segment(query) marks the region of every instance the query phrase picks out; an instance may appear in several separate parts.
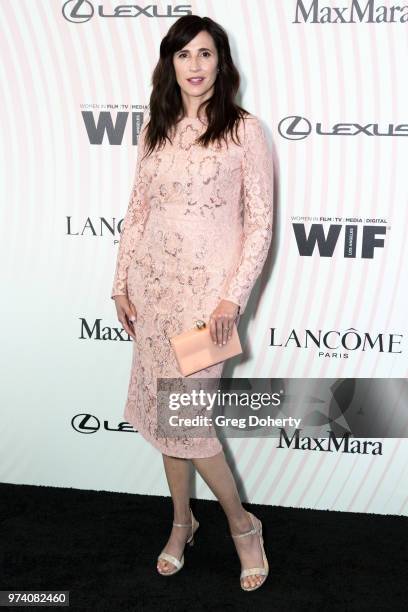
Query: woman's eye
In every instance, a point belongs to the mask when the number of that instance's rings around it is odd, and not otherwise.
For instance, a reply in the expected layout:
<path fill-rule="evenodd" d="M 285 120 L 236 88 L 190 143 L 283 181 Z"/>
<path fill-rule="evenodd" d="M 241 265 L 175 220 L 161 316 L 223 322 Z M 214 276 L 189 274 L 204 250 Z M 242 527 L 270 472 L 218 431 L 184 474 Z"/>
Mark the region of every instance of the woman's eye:
<path fill-rule="evenodd" d="M 182 58 L 186 57 L 187 54 L 185 52 L 178 54 L 178 58 Z M 211 56 L 211 53 L 207 51 L 204 51 L 203 54 L 204 55 L 207 57 Z"/>

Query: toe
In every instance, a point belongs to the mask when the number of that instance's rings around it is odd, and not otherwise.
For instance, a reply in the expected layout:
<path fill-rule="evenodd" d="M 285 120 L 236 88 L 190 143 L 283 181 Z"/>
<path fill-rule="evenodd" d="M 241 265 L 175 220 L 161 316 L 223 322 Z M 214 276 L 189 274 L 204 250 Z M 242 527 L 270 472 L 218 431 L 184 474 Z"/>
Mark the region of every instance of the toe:
<path fill-rule="evenodd" d="M 252 588 L 261 584 L 263 579 L 262 576 L 258 575 L 255 575 L 244 578 L 242 583 L 244 588 Z"/>
<path fill-rule="evenodd" d="M 160 564 L 158 567 L 160 572 L 163 573 L 168 573 L 172 571 L 175 567 L 174 565 L 169 562 L 165 560 L 160 560 Z"/>

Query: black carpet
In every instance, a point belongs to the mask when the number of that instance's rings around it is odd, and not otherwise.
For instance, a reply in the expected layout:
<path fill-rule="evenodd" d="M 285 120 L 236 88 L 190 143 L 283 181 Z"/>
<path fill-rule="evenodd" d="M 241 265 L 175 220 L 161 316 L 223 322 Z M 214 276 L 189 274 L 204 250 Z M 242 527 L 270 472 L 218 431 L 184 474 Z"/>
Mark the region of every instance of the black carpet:
<path fill-rule="evenodd" d="M 266 584 L 256 591 L 246 594 L 239 587 L 240 565 L 223 511 L 217 502 L 193 499 L 191 505 L 200 524 L 194 547 L 186 547 L 184 568 L 175 576 L 163 577 L 156 573 L 156 559 L 168 538 L 172 517 L 171 499 L 161 497 L 36 486 L 0 484 L 0 515 L 1 559 L 0 590 L 70 590 L 70 610 L 122 612 L 133 611 L 255 611 L 339 610 L 344 611 L 381 610 L 408 610 L 407 539 L 408 518 L 404 517 L 308 510 L 244 504 L 263 521 L 266 550 L 270 566 L 270 573 Z"/>

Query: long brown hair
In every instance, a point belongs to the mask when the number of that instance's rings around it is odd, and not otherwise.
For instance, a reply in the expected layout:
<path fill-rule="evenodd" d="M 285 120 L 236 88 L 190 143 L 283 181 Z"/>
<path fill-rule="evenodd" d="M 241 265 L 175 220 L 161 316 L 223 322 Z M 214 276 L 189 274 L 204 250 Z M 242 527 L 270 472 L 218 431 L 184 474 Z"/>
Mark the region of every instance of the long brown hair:
<path fill-rule="evenodd" d="M 180 50 L 201 31 L 207 31 L 213 39 L 218 53 L 218 66 L 219 70 L 214 85 L 214 92 L 211 98 L 202 102 L 198 110 L 204 105 L 207 122 L 207 129 L 196 141 L 206 147 L 210 142 L 219 141 L 230 133 L 234 141 L 233 133 L 234 127 L 239 143 L 238 130 L 239 120 L 249 112 L 234 102 L 240 83 L 239 73 L 232 60 L 228 36 L 224 29 L 209 17 L 202 17 L 195 15 L 186 15 L 179 18 L 170 28 L 160 45 L 160 57 L 152 76 L 152 92 L 150 98 L 150 119 L 147 123 L 146 136 L 146 147 L 147 153 L 153 152 L 157 144 L 164 145 L 167 138 L 171 142 L 169 135 L 170 130 L 175 126 L 179 116 L 184 114 L 180 89 L 177 82 L 173 62 L 173 54 Z"/>

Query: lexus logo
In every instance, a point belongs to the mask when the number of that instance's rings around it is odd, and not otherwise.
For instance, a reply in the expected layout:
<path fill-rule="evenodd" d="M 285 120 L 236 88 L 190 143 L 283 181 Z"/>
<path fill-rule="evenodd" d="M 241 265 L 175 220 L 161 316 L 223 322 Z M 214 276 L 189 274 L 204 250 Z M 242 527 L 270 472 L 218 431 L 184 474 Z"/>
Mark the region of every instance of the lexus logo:
<path fill-rule="evenodd" d="M 134 4 L 119 4 L 113 7 L 110 7 L 106 13 L 102 4 L 97 4 L 97 13 L 99 17 L 114 18 L 132 18 L 144 15 L 151 18 L 158 17 L 179 17 L 186 14 L 192 14 L 191 5 L 183 5 L 173 6 L 168 4 L 162 14 L 159 14 L 159 6 L 150 4 L 144 7 Z M 68 0 L 63 4 L 62 13 L 65 19 L 72 23 L 83 23 L 88 21 L 94 16 L 95 12 L 93 4 L 88 0 Z"/>
<path fill-rule="evenodd" d="M 137 433 L 133 426 L 125 421 L 112 425 L 106 420 L 102 422 L 94 415 L 87 413 L 81 413 L 73 416 L 71 422 L 72 428 L 79 433 L 86 434 L 92 434 L 101 430 L 123 432 Z"/>
<path fill-rule="evenodd" d="M 304 117 L 298 116 L 289 116 L 284 118 L 279 122 L 278 129 L 280 135 L 284 138 L 290 140 L 301 140 L 313 133 L 320 136 L 335 136 L 339 137 L 344 136 L 353 137 L 362 133 L 368 136 L 388 137 L 399 136 L 408 136 L 408 124 L 395 124 L 389 123 L 383 128 L 376 123 L 369 123 L 365 125 L 361 125 L 355 122 L 346 123 L 340 122 L 326 128 L 323 127 L 321 122 L 317 122 L 313 127 L 311 122 Z"/>
<path fill-rule="evenodd" d="M 72 418 L 71 425 L 77 432 L 86 434 L 90 434 L 95 433 L 99 430 L 101 425 L 99 419 L 93 415 L 87 414 L 77 414 Z"/>
<path fill-rule="evenodd" d="M 311 133 L 312 129 L 311 123 L 306 119 L 302 117 L 298 116 L 290 116 L 285 118 L 280 121 L 278 126 L 278 130 L 281 136 L 287 139 L 292 140 L 300 140 L 305 138 Z"/>
<path fill-rule="evenodd" d="M 89 0 L 67 0 L 64 4 L 62 8 L 62 13 L 65 18 L 69 21 L 73 23 L 83 23 L 89 21 L 93 17 L 94 13 L 94 8 L 92 4 Z"/>

